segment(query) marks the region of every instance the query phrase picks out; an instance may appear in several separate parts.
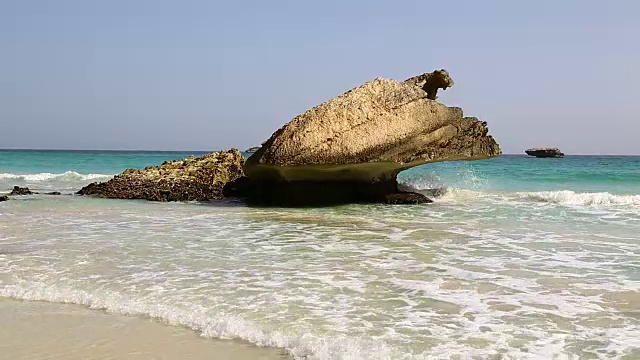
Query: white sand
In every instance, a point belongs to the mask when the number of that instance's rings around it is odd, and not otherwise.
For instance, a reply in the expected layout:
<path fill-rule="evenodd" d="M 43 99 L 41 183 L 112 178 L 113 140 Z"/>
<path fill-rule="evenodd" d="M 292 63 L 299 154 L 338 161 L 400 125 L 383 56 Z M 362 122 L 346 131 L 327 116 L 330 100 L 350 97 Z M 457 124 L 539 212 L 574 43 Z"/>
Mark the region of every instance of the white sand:
<path fill-rule="evenodd" d="M 116 315 L 75 305 L 38 302 L 17 301 L 0 298 L 0 359 L 64 359 L 68 360 L 85 359 L 213 359 L 221 360 L 232 359 L 287 359 L 283 350 L 270 348 L 259 348 L 240 341 L 207 339 L 188 329 L 166 325 L 153 319 Z"/>

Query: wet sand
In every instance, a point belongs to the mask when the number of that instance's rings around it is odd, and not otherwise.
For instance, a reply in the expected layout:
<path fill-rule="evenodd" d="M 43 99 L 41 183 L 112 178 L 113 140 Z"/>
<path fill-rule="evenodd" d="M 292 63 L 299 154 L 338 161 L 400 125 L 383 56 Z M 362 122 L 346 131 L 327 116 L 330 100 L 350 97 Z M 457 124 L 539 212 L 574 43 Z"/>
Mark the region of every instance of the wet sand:
<path fill-rule="evenodd" d="M 259 348 L 247 343 L 231 340 L 207 339 L 188 329 L 165 324 L 153 319 L 112 314 L 75 305 L 41 302 L 19 301 L 0 298 L 0 359 L 31 359 L 35 360 L 54 359 L 188 359 L 240 359 L 287 359 L 283 350 L 270 348 Z"/>

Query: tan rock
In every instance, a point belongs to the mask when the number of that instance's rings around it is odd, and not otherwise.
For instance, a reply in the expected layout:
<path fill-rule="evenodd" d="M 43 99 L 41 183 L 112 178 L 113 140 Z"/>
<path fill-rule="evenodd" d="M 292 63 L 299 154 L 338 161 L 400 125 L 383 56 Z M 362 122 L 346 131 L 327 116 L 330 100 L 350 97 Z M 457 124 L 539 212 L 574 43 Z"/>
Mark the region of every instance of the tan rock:
<path fill-rule="evenodd" d="M 377 78 L 315 107 L 296 117 L 276 132 L 247 161 L 244 168 L 246 175 L 252 179 L 275 179 L 287 181 L 348 180 L 365 181 L 394 179 L 400 171 L 422 164 L 441 161 L 484 159 L 500 155 L 501 151 L 494 139 L 488 135 L 486 123 L 470 117 L 464 117 L 461 108 L 449 107 L 428 98 L 426 92 L 414 84 L 381 78 Z"/>

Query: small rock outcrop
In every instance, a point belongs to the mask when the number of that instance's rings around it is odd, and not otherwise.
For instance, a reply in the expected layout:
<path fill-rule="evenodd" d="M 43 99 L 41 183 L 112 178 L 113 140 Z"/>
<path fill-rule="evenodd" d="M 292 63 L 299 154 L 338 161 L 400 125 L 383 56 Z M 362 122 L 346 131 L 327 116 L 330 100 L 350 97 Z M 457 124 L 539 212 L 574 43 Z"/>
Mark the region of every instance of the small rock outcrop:
<path fill-rule="evenodd" d="M 534 156 L 538 158 L 559 158 L 564 157 L 564 153 L 563 153 L 557 148 L 530 148 L 525 151 L 526 154 L 530 156 Z"/>
<path fill-rule="evenodd" d="M 131 199 L 142 199 L 154 201 L 204 201 L 223 198 L 222 191 L 224 185 L 242 176 L 242 167 L 245 159 L 237 148 L 227 151 L 215 152 L 199 157 L 192 156 L 182 160 L 166 161 L 161 166 L 150 166 L 141 170 L 129 169 L 106 182 L 89 184 L 76 193 L 82 195 L 108 198 Z"/>
<path fill-rule="evenodd" d="M 253 153 L 260 149 L 260 147 L 252 147 L 246 150 L 244 151 L 247 153 Z"/>
<path fill-rule="evenodd" d="M 398 190 L 396 176 L 400 171 L 423 164 L 442 161 L 487 159 L 502 154 L 499 145 L 488 133 L 487 124 L 473 117 L 465 117 L 460 108 L 446 106 L 430 98 L 435 96 L 435 89 L 449 87 L 454 83 L 444 69 L 433 73 L 420 75 L 403 82 L 380 78 L 375 79 L 315 107 L 296 117 L 276 132 L 245 162 L 244 171 L 248 178 L 229 184 L 226 189 L 227 193 L 270 204 L 293 205 L 320 203 L 378 202 L 403 203 L 429 202 L 422 194 L 407 195 Z"/>
<path fill-rule="evenodd" d="M 51 192 L 45 194 L 47 195 L 61 195 L 61 192 L 55 191 Z"/>
<path fill-rule="evenodd" d="M 30 195 L 34 194 L 28 187 L 24 187 L 14 186 L 12 190 L 9 195 Z"/>
<path fill-rule="evenodd" d="M 5 195 L 1 195 L 0 198 L 0 202 L 7 201 L 9 200 L 9 197 Z"/>

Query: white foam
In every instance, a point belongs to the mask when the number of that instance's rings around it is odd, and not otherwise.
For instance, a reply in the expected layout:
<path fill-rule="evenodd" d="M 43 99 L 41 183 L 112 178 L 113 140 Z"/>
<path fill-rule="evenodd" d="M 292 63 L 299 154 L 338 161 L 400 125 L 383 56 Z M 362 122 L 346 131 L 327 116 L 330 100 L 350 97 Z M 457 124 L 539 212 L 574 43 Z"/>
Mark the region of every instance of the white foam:
<path fill-rule="evenodd" d="M 577 192 L 569 190 L 561 190 L 559 191 L 552 191 L 532 192 L 516 193 L 517 198 L 566 205 L 580 205 L 584 206 L 601 205 L 640 205 L 640 195 L 616 195 L 605 192 L 589 193 L 591 192 Z"/>
<path fill-rule="evenodd" d="M 640 206 L 640 195 L 623 195 L 613 194 L 606 192 L 578 192 L 570 190 L 545 191 L 533 192 L 496 192 L 475 190 L 449 187 L 445 189 L 439 189 L 441 196 L 432 198 L 437 201 L 455 203 L 479 200 L 488 200 L 494 202 L 528 201 L 571 206 L 586 206 L 590 207 L 603 206 Z"/>
<path fill-rule="evenodd" d="M 341 336 L 322 338 L 306 333 L 293 335 L 278 331 L 265 331 L 255 324 L 236 315 L 223 313 L 212 315 L 201 307 L 184 307 L 177 305 L 150 303 L 111 292 L 98 295 L 77 290 L 39 283 L 24 283 L 20 285 L 6 285 L 0 288 L 0 296 L 22 300 L 42 301 L 83 305 L 87 307 L 125 315 L 148 316 L 162 320 L 171 325 L 186 326 L 209 338 L 232 339 L 242 339 L 258 346 L 280 348 L 286 349 L 292 357 L 306 360 L 317 359 L 387 359 L 392 358 L 409 359 L 408 354 L 401 354 L 394 351 L 381 341 L 359 339 L 349 336 Z"/>
<path fill-rule="evenodd" d="M 209 337 L 240 338 L 258 345 L 285 348 L 297 358 L 360 359 L 467 358 L 469 354 L 482 358 L 503 357 L 517 359 L 570 358 L 583 344 L 609 328 L 607 321 L 624 321 L 625 328 L 616 327 L 608 336 L 610 342 L 592 346 L 619 354 L 632 350 L 640 337 L 632 317 L 616 313 L 616 307 L 601 298 L 601 293 L 637 289 L 631 266 L 637 243 L 617 240 L 625 236 L 633 239 L 633 231 L 615 231 L 617 224 L 605 223 L 589 232 L 617 236 L 607 241 L 555 223 L 514 221 L 509 216 L 522 209 L 555 208 L 559 206 L 520 198 L 514 193 L 452 189 L 430 206 L 416 208 L 361 206 L 305 210 L 207 207 L 168 204 L 95 202 L 94 212 L 70 203 L 57 204 L 56 216 L 16 205 L 11 216 L 0 217 L 0 229 L 10 250 L 0 264 L 0 295 L 24 299 L 75 303 L 119 313 L 157 317 L 171 324 L 189 327 Z M 555 338 L 557 318 L 576 330 L 566 330 L 567 338 Z M 503 218 L 483 216 L 483 211 L 507 211 Z M 41 247 L 25 250 L 19 246 L 33 243 Z M 592 318 L 599 323 L 580 325 Z M 617 253 L 602 250 L 608 247 L 617 249 Z M 33 224 L 42 225 L 32 232 Z"/>
<path fill-rule="evenodd" d="M 114 175 L 104 174 L 97 174 L 93 173 L 87 174 L 83 174 L 72 171 L 67 171 L 63 173 L 44 173 L 22 174 L 4 173 L 0 173 L 0 179 L 20 180 L 32 182 L 57 181 L 80 181 L 93 180 L 112 177 Z"/>

